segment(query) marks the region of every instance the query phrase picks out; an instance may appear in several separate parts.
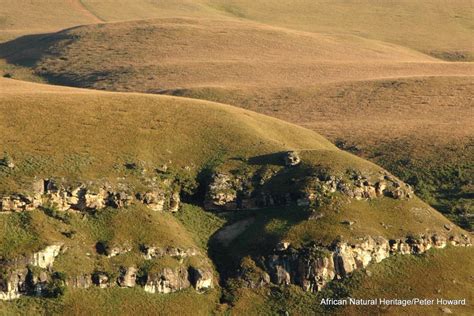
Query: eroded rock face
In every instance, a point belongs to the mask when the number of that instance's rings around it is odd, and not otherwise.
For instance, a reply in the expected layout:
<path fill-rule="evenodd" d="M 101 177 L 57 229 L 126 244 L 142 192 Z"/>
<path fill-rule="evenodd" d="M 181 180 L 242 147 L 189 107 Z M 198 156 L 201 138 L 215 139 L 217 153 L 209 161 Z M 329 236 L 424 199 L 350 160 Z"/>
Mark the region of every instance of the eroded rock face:
<path fill-rule="evenodd" d="M 293 184 L 289 184 L 286 192 L 279 191 L 266 186 L 266 183 L 273 181 L 278 182 L 279 174 L 258 172 L 252 175 L 233 175 L 229 173 L 216 173 L 208 187 L 205 202 L 205 208 L 212 210 L 222 210 L 255 209 L 273 206 L 279 206 L 295 204 L 301 207 L 311 207 L 332 194 L 338 192 L 350 199 L 361 200 L 367 200 L 385 197 L 397 199 L 408 199 L 414 197 L 413 188 L 386 172 L 381 172 L 377 175 L 365 176 L 349 172 L 344 176 L 337 176 L 331 175 L 326 172 L 312 174 L 309 169 L 308 176 L 297 178 Z"/>
<path fill-rule="evenodd" d="M 230 175 L 222 173 L 217 173 L 213 178 L 211 183 L 208 188 L 206 203 L 209 208 L 213 208 L 215 206 L 227 206 L 227 208 L 237 208 L 237 191 L 241 189 L 242 187 L 239 179 L 234 178 Z"/>
<path fill-rule="evenodd" d="M 160 271 L 156 273 L 151 273 L 147 276 L 147 280 L 145 285 L 144 290 L 150 293 L 170 293 L 190 287 L 189 277 L 187 269 L 180 267 L 175 269 L 171 268 L 164 268 Z"/>
<path fill-rule="evenodd" d="M 2 268 L 4 268 L 6 273 L 0 276 L 0 300 L 8 300 L 15 299 L 27 293 L 34 293 L 39 296 L 40 296 L 46 287 L 50 279 L 47 269 L 51 269 L 56 258 L 60 254 L 62 245 L 50 245 L 39 251 L 28 256 L 22 257 L 15 260 L 2 262 Z M 37 273 L 30 270 L 30 267 L 36 267 L 41 270 Z"/>
<path fill-rule="evenodd" d="M 297 151 L 290 151 L 288 152 L 287 152 L 284 158 L 285 165 L 289 167 L 292 167 L 298 165 L 301 161 L 301 159 Z"/>
<path fill-rule="evenodd" d="M 150 260 L 156 258 L 162 258 L 166 256 L 177 258 L 183 258 L 195 256 L 199 254 L 197 250 L 193 248 L 184 249 L 177 247 L 163 247 L 151 246 L 145 245 L 147 246 L 143 246 L 142 252 L 144 253 L 144 259 Z"/>
<path fill-rule="evenodd" d="M 97 272 L 92 275 L 92 282 L 97 286 L 102 289 L 107 288 L 110 286 L 109 280 L 109 276 L 105 273 L 101 272 Z"/>
<path fill-rule="evenodd" d="M 48 246 L 44 249 L 40 251 L 33 254 L 31 259 L 30 260 L 30 264 L 44 269 L 52 267 L 53 264 L 55 259 L 60 253 L 62 245 L 52 245 Z"/>
<path fill-rule="evenodd" d="M 175 212 L 179 210 L 180 204 L 180 191 L 171 191 L 171 183 L 165 181 L 145 192 L 130 193 L 126 191 L 118 191 L 106 185 L 93 189 L 85 185 L 81 185 L 74 187 L 66 187 L 49 178 L 45 180 L 40 180 L 33 182 L 31 190 L 32 194 L 15 194 L 1 197 L 0 202 L 0 211 L 5 212 L 19 212 L 33 210 L 42 207 L 53 207 L 60 211 L 74 210 L 77 211 L 91 211 L 100 210 L 109 207 L 119 208 L 128 206 L 135 201 L 139 201 L 155 211 L 166 211 Z"/>
<path fill-rule="evenodd" d="M 132 266 L 133 267 L 123 267 L 121 270 L 121 274 L 117 282 L 118 282 L 119 286 L 122 287 L 135 287 L 138 269 L 136 267 Z"/>
<path fill-rule="evenodd" d="M 202 292 L 213 287 L 213 276 L 212 271 L 202 268 L 191 268 L 190 271 L 192 284 L 197 291 Z"/>
<path fill-rule="evenodd" d="M 124 254 L 125 254 L 131 251 L 133 246 L 126 244 L 123 245 L 119 245 L 105 248 L 105 255 L 109 258 Z"/>
<path fill-rule="evenodd" d="M 380 237 L 366 237 L 361 242 L 354 244 L 350 243 L 338 242 L 329 247 L 324 247 L 312 245 L 297 249 L 290 247 L 277 247 L 272 255 L 268 256 L 261 264 L 261 268 L 270 275 L 271 282 L 282 285 L 295 284 L 301 286 L 305 291 L 318 292 L 329 282 L 334 279 L 345 278 L 358 269 L 364 268 L 373 263 L 378 263 L 394 254 L 420 254 L 432 248 L 443 248 L 449 243 L 455 246 L 472 246 L 469 236 L 464 235 L 447 237 L 437 234 L 406 238 L 390 240 Z M 246 276 L 242 273 L 241 278 L 247 286 L 264 286 L 265 282 L 255 282 L 249 283 Z"/>
<path fill-rule="evenodd" d="M 72 277 L 67 279 L 66 281 L 66 285 L 73 288 L 84 289 L 90 288 L 93 284 L 92 278 L 91 275 L 85 274 L 86 275 L 81 275 Z"/>
<path fill-rule="evenodd" d="M 27 278 L 27 283 L 29 283 L 29 285 L 28 285 L 31 289 L 35 296 L 42 296 L 46 289 L 51 278 L 50 278 L 49 274 L 45 271 L 40 271 L 39 274 L 36 274 L 31 271 L 29 271 Z"/>
<path fill-rule="evenodd" d="M 7 273 L 4 277 L 0 278 L 0 300 L 12 300 L 20 297 L 21 294 L 27 292 L 26 281 L 27 275 L 29 270 L 25 268 L 20 269 L 16 269 Z"/>
<path fill-rule="evenodd" d="M 37 296 L 42 296 L 46 294 L 53 288 L 60 286 L 85 289 L 95 286 L 102 288 L 106 288 L 116 285 L 123 287 L 134 287 L 138 285 L 143 286 L 146 291 L 153 293 L 170 293 L 193 286 L 197 291 L 202 292 L 214 286 L 213 272 L 209 263 L 204 260 L 202 267 L 195 268 L 185 265 L 181 259 L 199 255 L 198 249 L 190 248 L 168 247 L 154 247 L 148 246 L 142 249 L 147 260 L 159 259 L 167 256 L 181 260 L 176 260 L 177 267 L 165 267 L 157 272 L 147 273 L 138 279 L 138 268 L 134 265 L 120 267 L 118 277 L 112 279 L 109 273 L 98 271 L 94 273 L 68 276 L 54 271 L 53 266 L 55 259 L 63 250 L 60 244 L 48 246 L 31 255 L 1 262 L 2 273 L 0 273 L 0 300 L 12 300 L 18 298 L 22 295 Z M 131 247 L 127 245 L 122 247 L 117 246 L 110 249 L 109 257 L 130 251 Z"/>
<path fill-rule="evenodd" d="M 155 211 L 163 211 L 165 206 L 165 194 L 163 191 L 159 190 L 155 190 L 144 193 L 143 195 L 139 195 L 139 200 L 140 200 L 151 209 Z"/>

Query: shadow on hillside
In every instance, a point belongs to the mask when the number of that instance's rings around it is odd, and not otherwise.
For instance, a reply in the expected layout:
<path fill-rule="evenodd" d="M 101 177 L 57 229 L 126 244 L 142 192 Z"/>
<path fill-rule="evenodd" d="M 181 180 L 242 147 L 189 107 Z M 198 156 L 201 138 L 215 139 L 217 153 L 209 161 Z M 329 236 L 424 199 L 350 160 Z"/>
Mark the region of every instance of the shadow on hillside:
<path fill-rule="evenodd" d="M 109 73 L 103 72 L 98 72 L 92 73 L 85 77 L 83 76 L 79 78 L 67 73 L 60 75 L 48 72 L 41 68 L 41 61 L 50 56 L 57 58 L 59 61 L 64 60 L 59 54 L 57 45 L 60 43 L 62 47 L 67 46 L 75 40 L 74 36 L 69 34 L 65 31 L 58 33 L 48 33 L 22 36 L 16 39 L 4 43 L 0 43 L 0 58 L 4 59 L 8 64 L 24 68 L 28 68 L 38 76 L 42 78 L 51 84 L 80 87 L 84 86 L 81 82 L 94 82 L 109 75 Z"/>
<path fill-rule="evenodd" d="M 271 253 L 286 231 L 291 227 L 303 221 L 307 220 L 309 213 L 300 207 L 288 207 L 270 208 L 255 210 L 243 210 L 228 212 L 224 216 L 228 218 L 228 224 L 219 230 L 209 239 L 208 246 L 208 254 L 216 266 L 220 276 L 221 285 L 224 286 L 227 280 L 236 276 L 240 266 L 241 260 L 247 256 L 254 258 L 260 258 Z M 254 220 L 248 227 L 227 246 L 223 246 L 215 237 L 220 231 L 228 226 L 250 218 Z M 277 228 L 269 229 L 275 223 L 279 223 Z"/>
<path fill-rule="evenodd" d="M 287 152 L 277 152 L 275 153 L 267 154 L 253 157 L 249 158 L 248 163 L 252 165 L 269 165 L 284 166 L 285 162 L 284 158 Z"/>
<path fill-rule="evenodd" d="M 51 33 L 45 33 L 43 34 L 39 34 L 22 36 L 18 38 L 4 43 L 0 43 L 0 58 L 4 58 L 6 62 L 17 66 L 30 67 L 35 66 L 42 57 L 50 53 L 51 46 L 57 41 L 69 37 L 65 34 Z"/>

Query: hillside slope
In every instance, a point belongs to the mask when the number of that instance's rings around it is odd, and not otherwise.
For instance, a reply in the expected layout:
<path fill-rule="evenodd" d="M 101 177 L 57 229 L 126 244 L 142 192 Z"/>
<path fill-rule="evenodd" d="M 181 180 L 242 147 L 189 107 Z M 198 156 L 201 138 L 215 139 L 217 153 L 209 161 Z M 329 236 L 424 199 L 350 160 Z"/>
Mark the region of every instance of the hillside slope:
<path fill-rule="evenodd" d="M 1 149 L 4 153 L 0 168 L 1 217 L 0 254 L 2 261 L 2 299 L 13 299 L 1 303 L 0 307 L 8 312 L 54 310 L 58 313 L 77 313 L 83 310 L 82 304 L 95 297 L 99 300 L 86 304 L 90 312 L 100 314 L 117 309 L 125 298 L 123 311 L 129 311 L 132 297 L 137 304 L 136 309 L 145 313 L 155 306 L 185 314 L 228 310 L 238 303 L 223 296 L 224 306 L 217 303 L 220 292 L 213 262 L 219 273 L 221 286 L 232 293 L 232 279 L 253 280 L 239 273 L 246 262 L 260 257 L 270 261 L 280 243 L 288 245 L 277 256 L 291 250 L 298 256 L 316 245 L 315 261 L 331 253 L 347 253 L 342 258 L 343 266 L 332 267 L 330 271 L 345 279 L 354 271 L 398 253 L 422 253 L 431 248 L 470 245 L 469 237 L 440 214 L 414 196 L 410 187 L 374 164 L 340 150 L 315 132 L 260 114 L 222 104 L 175 97 L 104 92 L 26 83 L 9 79 L 0 79 Z M 239 226 L 242 219 L 248 222 L 226 246 L 210 236 L 226 223 Z M 307 280 L 313 285 L 308 289 L 291 272 L 286 282 L 313 292 L 332 282 L 330 275 L 318 280 Z M 352 250 L 363 246 L 365 242 L 371 247 L 361 265 L 347 266 Z M 269 266 L 260 263 L 257 269 L 266 269 L 273 279 L 264 286 L 285 288 Z M 218 217 L 201 210 L 200 206 L 216 212 L 225 211 Z M 179 304 L 185 299 L 192 300 L 193 304 Z M 237 288 L 246 291 L 249 286 L 242 285 Z M 196 205 L 182 204 L 182 199 Z M 206 293 L 197 298 L 196 291 Z"/>
<path fill-rule="evenodd" d="M 51 83 L 107 90 L 170 94 L 227 103 L 286 120 L 315 130 L 346 149 L 380 164 L 413 185 L 424 199 L 466 228 L 472 227 L 473 208 L 468 199 L 472 194 L 472 165 L 466 160 L 472 153 L 472 83 L 473 63 L 444 62 L 403 47 L 350 35 L 331 35 L 294 31 L 246 21 L 232 21 L 224 19 L 169 18 L 81 27 L 35 38 L 23 38 L 0 45 L 0 54 L 9 65 L 8 76 L 30 80 L 43 80 Z"/>
<path fill-rule="evenodd" d="M 408 47 L 442 59 L 460 61 L 473 59 L 473 49 L 471 43 L 473 39 L 472 28 L 473 0 L 444 1 L 442 0 L 418 1 L 401 0 L 375 3 L 369 0 L 346 1 L 342 2 L 301 0 L 289 2 L 266 0 L 262 1 L 234 0 L 230 1 L 214 0 L 198 0 L 160 1 L 144 0 L 128 1 L 107 0 L 29 1 L 25 0 L 15 1 L 4 0 L 0 9 L 0 41 L 13 38 L 22 35 L 49 32 L 81 24 L 97 23 L 98 21 L 111 22 L 169 17 L 198 17 L 236 19 L 253 21 L 275 26 L 319 33 L 354 35 Z M 53 19 L 54 23 L 46 22 Z"/>
<path fill-rule="evenodd" d="M 417 77 L 328 84 L 304 88 L 245 88 L 241 89 L 221 88 L 178 89 L 165 92 L 170 94 L 209 100 L 231 104 L 292 122 L 316 131 L 331 140 L 341 148 L 379 164 L 414 186 L 420 196 L 429 203 L 464 227 L 472 230 L 474 208 L 472 201 L 473 192 L 472 183 L 474 171 L 471 158 L 474 154 L 472 113 L 474 105 L 471 97 L 474 93 L 474 77 Z"/>
<path fill-rule="evenodd" d="M 244 21 L 188 18 L 184 19 L 170 18 L 133 22 L 126 22 L 79 27 L 54 34 L 20 39 L 0 45 L 0 54 L 8 64 L 30 67 L 35 74 L 52 83 L 119 91 L 153 92 L 165 89 L 200 87 L 301 87 L 324 83 L 397 77 L 471 75 L 474 67 L 469 63 L 450 63 L 441 61 L 407 48 L 351 35 L 329 35 L 287 30 Z"/>

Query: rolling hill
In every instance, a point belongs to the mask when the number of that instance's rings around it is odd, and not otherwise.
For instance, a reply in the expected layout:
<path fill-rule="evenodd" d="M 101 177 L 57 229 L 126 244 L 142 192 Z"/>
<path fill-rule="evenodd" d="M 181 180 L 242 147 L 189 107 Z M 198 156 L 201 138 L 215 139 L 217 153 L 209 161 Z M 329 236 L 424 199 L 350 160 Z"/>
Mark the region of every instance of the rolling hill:
<path fill-rule="evenodd" d="M 473 97 L 474 93 L 473 0 L 321 1 L 176 0 L 66 0 L 0 0 L 0 315 L 30 314 L 89 315 L 265 315 L 468 314 L 472 310 L 474 266 L 472 245 L 474 154 Z M 320 300 L 349 298 L 466 299 L 467 304 L 418 306 L 325 306 Z"/>
<path fill-rule="evenodd" d="M 343 2 L 301 0 L 285 3 L 268 0 L 261 1 L 235 0 L 230 1 L 214 0 L 180 0 L 171 2 L 146 0 L 128 1 L 105 0 L 31 1 L 13 1 L 3 0 L 0 15 L 0 39 L 11 39 L 20 35 L 49 32 L 77 25 L 101 22 L 111 22 L 169 17 L 196 17 L 236 19 L 252 21 L 274 26 L 317 33 L 353 35 L 408 47 L 447 60 L 472 60 L 473 56 L 472 39 L 472 25 L 473 4 L 472 0 L 459 0 L 455 2 L 447 2 L 442 0 L 418 1 L 401 0 L 397 1 L 375 3 L 369 0 Z M 55 23 L 50 23 L 53 16 Z"/>
<path fill-rule="evenodd" d="M 289 30 L 243 21 L 189 18 L 183 19 L 170 18 L 165 19 L 104 24 L 79 27 L 54 34 L 23 38 L 4 44 L 0 48 L 3 57 L 8 64 L 31 67 L 34 73 L 53 83 L 119 91 L 154 92 L 167 89 L 205 87 L 303 87 L 335 82 L 418 76 L 459 76 L 472 74 L 473 69 L 471 63 L 453 63 L 441 61 L 407 48 L 351 35 L 330 35 Z M 107 42 L 110 37 L 117 40 Z"/>
<path fill-rule="evenodd" d="M 166 297 L 153 297 L 139 289 L 119 289 L 112 280 L 118 272 L 137 267 L 137 283 L 147 287 L 154 273 L 162 273 L 162 278 L 170 277 L 164 268 L 187 267 L 191 270 L 211 264 L 205 248 L 216 265 L 225 288 L 225 279 L 233 280 L 240 260 L 250 257 L 270 255 L 276 244 L 283 241 L 302 251 L 312 242 L 330 248 L 334 241 L 357 242 L 368 236 L 391 239 L 422 235 L 439 244 L 438 236 L 450 235 L 452 239 L 465 234 L 437 212 L 411 194 L 408 187 L 376 165 L 340 150 L 315 132 L 267 116 L 221 104 L 182 98 L 131 93 L 114 93 L 26 83 L 9 79 L 1 79 L 0 97 L 2 142 L 0 147 L 16 165 L 12 168 L 2 165 L 0 187 L 3 194 L 2 206 L 5 213 L 5 197 L 26 196 L 32 182 L 38 179 L 54 179 L 59 189 L 50 189 L 49 183 L 38 210 L 20 210 L 2 215 L 1 256 L 4 261 L 22 265 L 21 256 L 29 256 L 49 245 L 60 245 L 61 251 L 49 268 L 52 274 L 51 298 L 41 304 L 41 298 L 27 297 L 0 304 L 6 312 L 54 310 L 58 313 L 79 313 L 84 310 L 83 303 L 96 297 L 87 307 L 92 313 L 104 313 L 124 304 L 123 313 L 136 301 L 138 309 L 145 312 L 156 306 L 186 314 L 193 308 L 204 315 L 212 310 L 231 311 L 233 306 L 239 306 L 240 294 L 233 294 L 237 300 L 227 301 L 230 305 L 218 305 L 219 288 L 196 298 L 194 290 L 188 289 Z M 153 211 L 156 201 L 139 198 L 135 201 L 119 200 L 102 208 L 97 201 L 100 183 L 107 183 L 109 195 L 114 187 L 131 191 L 150 190 L 151 182 L 166 186 L 169 181 L 176 184 L 185 199 L 177 215 Z M 54 192 L 72 183 L 82 183 L 86 193 L 86 210 L 67 199 L 72 211 L 62 211 L 63 204 L 53 204 Z M 230 240 L 230 246 L 222 246 L 210 236 L 226 223 L 238 225 L 242 219 L 252 222 Z M 198 254 L 182 259 L 155 258 L 150 245 L 183 249 L 199 249 Z M 258 203 L 260 194 L 265 194 L 276 201 L 266 206 L 232 206 L 233 190 L 249 196 L 248 203 Z M 240 208 L 240 211 L 223 213 L 218 217 L 200 210 L 199 204 L 212 202 L 218 207 Z M 283 158 L 288 150 L 298 150 L 301 162 L 293 167 L 285 166 Z M 381 174 L 387 186 L 383 197 L 369 189 Z M 106 275 L 109 281 L 103 290 L 90 288 L 96 275 Z M 357 181 L 363 181 L 370 198 L 357 198 Z M 52 287 L 64 281 L 67 285 L 61 301 L 53 299 L 61 287 Z M 252 181 L 243 188 L 226 186 L 234 181 Z M 324 191 L 332 182 L 339 183 L 334 191 Z M 192 299 L 193 305 L 179 305 L 182 299 Z M 303 202 L 304 198 L 312 202 L 309 213 Z M 311 215 L 324 213 L 323 219 L 313 220 Z M 152 258 L 153 266 L 143 257 L 143 251 Z M 128 274 L 122 274 L 117 283 L 124 288 L 123 278 Z M 319 198 L 304 197 L 313 190 Z M 124 303 L 114 303 L 123 300 L 123 293 L 128 293 Z M 199 188 L 203 188 L 208 192 L 203 196 Z M 2 266 L 8 274 L 10 265 Z M 66 189 L 65 194 L 76 196 Z"/>
<path fill-rule="evenodd" d="M 292 30 L 245 21 L 209 18 L 169 18 L 84 26 L 52 34 L 21 38 L 1 45 L 0 51 L 8 66 L 8 77 L 103 90 L 141 92 L 176 95 L 227 103 L 286 120 L 312 129 L 356 154 L 380 164 L 414 186 L 423 198 L 466 228 L 472 227 L 472 206 L 468 200 L 471 194 L 472 165 L 465 161 L 472 153 L 472 83 L 473 65 L 467 62 L 444 62 L 411 49 L 354 35 L 313 33 Z"/>

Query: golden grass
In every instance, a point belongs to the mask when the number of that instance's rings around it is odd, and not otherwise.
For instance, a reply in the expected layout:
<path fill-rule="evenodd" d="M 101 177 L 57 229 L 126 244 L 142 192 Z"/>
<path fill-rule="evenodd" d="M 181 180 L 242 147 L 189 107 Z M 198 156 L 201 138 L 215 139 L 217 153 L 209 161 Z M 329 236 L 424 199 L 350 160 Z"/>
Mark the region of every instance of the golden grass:
<path fill-rule="evenodd" d="M 20 36 L 25 35 L 58 31 L 58 30 L 84 24 L 97 23 L 98 19 L 83 8 L 79 0 L 43 0 L 39 1 L 19 0 L 2 0 L 0 6 L 0 42 Z"/>
<path fill-rule="evenodd" d="M 474 57 L 472 44 L 474 23 L 472 17 L 474 13 L 474 2 L 470 0 L 447 1 L 441 0 L 408 0 L 386 1 L 357 0 L 343 1 L 315 1 L 311 0 L 283 1 L 264 0 L 260 1 L 238 0 L 211 0 L 210 3 L 216 8 L 230 15 L 267 24 L 320 33 L 339 34 L 350 34 L 372 39 L 393 43 L 449 59 L 449 55 L 458 52 L 464 53 L 464 59 L 472 60 Z"/>
<path fill-rule="evenodd" d="M 367 236 L 382 236 L 388 239 L 394 239 L 410 235 L 445 233 L 444 225 L 451 223 L 438 212 L 429 207 L 418 199 L 403 201 L 398 201 L 388 198 L 384 198 L 369 202 L 365 201 L 354 201 L 348 204 L 343 204 L 334 209 L 323 210 L 324 217 L 315 221 L 302 221 L 291 226 L 281 238 L 288 241 L 296 246 L 316 240 L 322 243 L 329 245 L 340 236 L 345 240 L 357 241 Z M 353 221 L 354 225 L 343 224 L 343 221 Z M 277 223 L 271 221 L 267 224 L 268 228 Z M 464 232 L 456 228 L 456 234 Z"/>
<path fill-rule="evenodd" d="M 53 83 L 117 91 L 158 92 L 165 89 L 207 87 L 236 88 L 260 88 L 305 87 L 318 84 L 344 81 L 417 76 L 438 76 L 471 75 L 474 69 L 473 64 L 443 62 L 407 48 L 351 35 L 324 34 L 295 31 L 244 21 L 231 21 L 222 19 L 171 18 L 165 19 L 116 23 L 81 27 L 44 37 L 18 40 L 2 45 L 3 56 L 9 64 L 32 66 L 33 71 Z M 12 75 L 21 79 L 21 73 L 17 75 L 13 70 Z"/>
<path fill-rule="evenodd" d="M 342 138 L 364 147 L 410 137 L 411 141 L 421 146 L 423 142 L 442 145 L 469 138 L 474 132 L 471 115 L 474 105 L 470 97 L 474 92 L 474 78 L 470 76 L 462 77 L 427 77 L 347 82 L 309 87 L 294 88 L 286 87 L 282 89 L 272 88 L 254 88 L 242 89 L 206 88 L 177 91 L 173 93 L 180 95 L 230 104 L 286 120 L 316 131 L 332 140 Z"/>
<path fill-rule="evenodd" d="M 3 0 L 0 10 L 0 41 L 26 34 L 49 32 L 81 24 L 88 24 L 103 21 L 110 22 L 169 17 L 191 17 L 224 18 L 228 20 L 241 20 L 258 22 L 264 24 L 317 33 L 353 35 L 408 47 L 448 60 L 473 60 L 472 31 L 473 0 L 446 1 L 440 0 L 401 0 L 375 3 L 369 0 L 333 1 L 322 1 L 302 0 L 287 2 L 268 0 L 257 1 L 241 0 L 188 0 L 166 1 L 138 0 L 132 1 L 118 0 L 69 0 L 65 1 L 51 0 L 34 1 L 22 0 Z"/>

